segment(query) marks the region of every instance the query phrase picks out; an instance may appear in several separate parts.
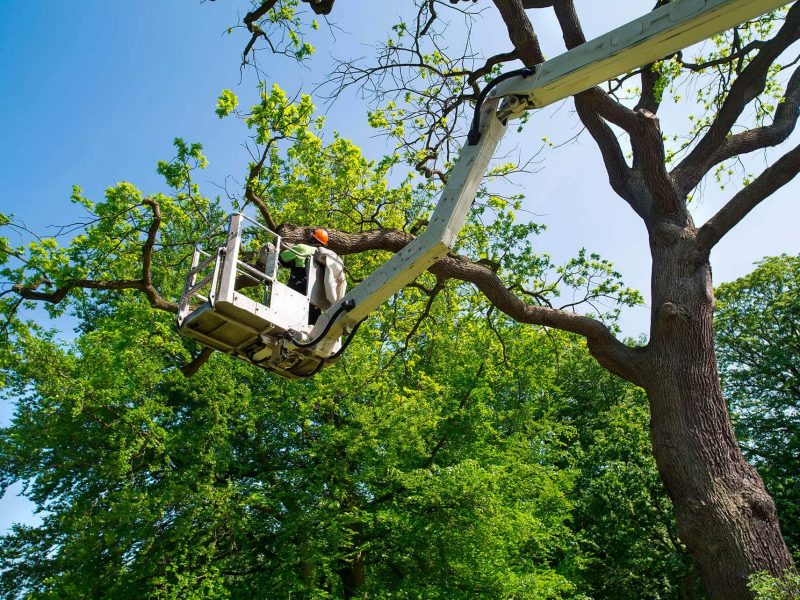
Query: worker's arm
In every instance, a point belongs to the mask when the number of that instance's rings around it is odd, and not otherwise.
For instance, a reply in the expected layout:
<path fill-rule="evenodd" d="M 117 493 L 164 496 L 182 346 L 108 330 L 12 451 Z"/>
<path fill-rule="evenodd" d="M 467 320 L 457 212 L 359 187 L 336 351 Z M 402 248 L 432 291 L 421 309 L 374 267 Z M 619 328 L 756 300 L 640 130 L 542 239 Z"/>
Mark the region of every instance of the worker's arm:
<path fill-rule="evenodd" d="M 296 244 L 281 252 L 279 257 L 282 263 L 289 266 L 298 267 L 304 266 L 308 258 L 316 253 L 316 248 L 312 246 L 304 244 Z"/>

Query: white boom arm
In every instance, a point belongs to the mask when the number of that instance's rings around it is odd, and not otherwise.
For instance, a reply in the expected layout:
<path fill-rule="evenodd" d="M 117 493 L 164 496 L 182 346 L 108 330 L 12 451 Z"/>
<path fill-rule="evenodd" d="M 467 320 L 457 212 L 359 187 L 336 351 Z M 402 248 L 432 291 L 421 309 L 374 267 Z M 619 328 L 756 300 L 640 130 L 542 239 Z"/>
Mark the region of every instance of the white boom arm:
<path fill-rule="evenodd" d="M 505 130 L 505 119 L 517 116 L 527 109 L 542 107 L 573 95 L 702 41 L 716 34 L 789 3 L 785 0 L 675 0 L 668 4 L 616 29 L 537 66 L 532 75 L 512 77 L 498 84 L 489 95 L 480 116 L 480 137 L 477 143 L 462 148 L 428 226 L 421 235 L 391 258 L 321 316 L 306 338 L 314 343 L 312 353 L 322 358 L 330 356 L 339 337 L 450 251 L 465 221 L 481 179 Z M 498 116 L 499 99 L 505 100 Z"/>
<path fill-rule="evenodd" d="M 530 99 L 532 108 L 540 108 L 573 95 L 707 39 L 714 35 L 790 3 L 786 0 L 675 0 L 668 4 L 620 27 L 539 65 L 534 76 L 527 78 L 515 78 L 501 83 L 491 92 L 493 97 L 520 95 Z"/>

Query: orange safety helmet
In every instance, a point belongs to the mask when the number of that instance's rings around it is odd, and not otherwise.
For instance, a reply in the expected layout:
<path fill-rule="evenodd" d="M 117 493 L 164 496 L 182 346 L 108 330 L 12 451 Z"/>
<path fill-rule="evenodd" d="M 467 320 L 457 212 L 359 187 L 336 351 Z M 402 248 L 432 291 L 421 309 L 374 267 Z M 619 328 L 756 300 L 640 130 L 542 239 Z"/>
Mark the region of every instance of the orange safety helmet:
<path fill-rule="evenodd" d="M 318 242 L 324 246 L 328 245 L 329 238 L 329 234 L 325 229 L 321 228 L 316 228 L 313 232 L 311 237 Z"/>

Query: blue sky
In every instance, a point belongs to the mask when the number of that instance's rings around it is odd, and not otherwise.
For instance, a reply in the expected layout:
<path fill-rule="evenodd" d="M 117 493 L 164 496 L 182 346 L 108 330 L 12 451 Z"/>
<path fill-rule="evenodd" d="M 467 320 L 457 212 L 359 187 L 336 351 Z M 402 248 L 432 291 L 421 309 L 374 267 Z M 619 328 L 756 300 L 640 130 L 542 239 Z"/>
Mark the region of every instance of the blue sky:
<path fill-rule="evenodd" d="M 148 193 L 164 189 L 155 171 L 156 160 L 171 158 L 173 137 L 202 142 L 211 165 L 199 180 L 207 195 L 215 195 L 230 175 L 240 180 L 247 162 L 242 125 L 234 119 L 219 120 L 214 114 L 215 99 L 223 88 L 232 88 L 245 100 L 253 97 L 253 76 L 239 71 L 239 56 L 245 41 L 244 32 L 224 33 L 248 3 L 235 0 L 149 0 L 133 3 L 86 0 L 79 2 L 4 0 L 0 3 L 0 132 L 0 212 L 11 213 L 38 232 L 47 234 L 49 225 L 73 222 L 80 215 L 68 200 L 73 183 L 82 186 L 89 197 L 97 198 L 105 188 L 121 180 L 131 181 Z M 562 262 L 584 247 L 613 261 L 628 283 L 646 293 L 649 280 L 649 252 L 643 226 L 625 204 L 611 193 L 595 146 L 585 135 L 579 142 L 545 153 L 541 170 L 517 181 L 528 194 L 526 206 L 548 229 L 536 245 Z M 269 77 L 291 92 L 310 91 L 322 81 L 330 56 L 371 56 L 371 47 L 395 20 L 394 2 L 338 0 L 332 18 L 341 27 L 332 42 L 324 25 L 313 42 L 318 48 L 318 60 L 311 69 L 283 61 L 269 65 Z M 712 259 L 716 284 L 749 273 L 753 262 L 768 254 L 799 253 L 797 182 L 761 205 L 715 249 Z M 329 127 L 352 139 L 375 158 L 392 147 L 366 126 L 366 107 L 350 93 L 326 110 Z M 570 102 L 540 111 L 524 134 L 509 134 L 505 149 L 523 151 L 542 136 L 566 140 L 579 130 Z M 577 0 L 590 38 L 647 11 L 653 2 Z M 30 506 L 12 490 L 0 503 L 0 532 L 14 520 L 30 520 Z M 544 18 L 535 23 L 548 56 L 562 51 L 554 19 Z M 630 310 L 622 320 L 624 334 L 635 336 L 648 330 L 648 310 L 644 308 Z M 696 209 L 698 221 L 710 216 L 731 191 L 718 192 L 710 185 Z M 480 38 L 508 50 L 504 28 L 496 21 L 480 30 Z M 684 114 L 678 109 L 664 112 L 664 130 L 681 130 Z M 0 404 L 0 424 L 8 422 L 13 407 Z"/>

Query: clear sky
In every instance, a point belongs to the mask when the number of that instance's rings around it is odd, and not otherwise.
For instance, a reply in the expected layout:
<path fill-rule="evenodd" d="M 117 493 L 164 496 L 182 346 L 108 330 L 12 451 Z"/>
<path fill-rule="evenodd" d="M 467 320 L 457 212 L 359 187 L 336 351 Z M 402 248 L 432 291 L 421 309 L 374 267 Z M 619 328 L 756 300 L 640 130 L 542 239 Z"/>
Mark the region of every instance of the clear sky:
<path fill-rule="evenodd" d="M 48 234 L 48 225 L 72 223 L 79 213 L 68 201 L 72 184 L 81 185 L 90 198 L 98 198 L 105 188 L 121 180 L 131 181 L 148 193 L 164 189 L 155 171 L 156 160 L 172 158 L 172 138 L 201 142 L 211 165 L 199 180 L 207 195 L 215 195 L 230 175 L 240 181 L 249 158 L 241 145 L 246 137 L 242 125 L 233 119 L 219 120 L 213 113 L 216 97 L 223 88 L 233 88 L 244 102 L 253 97 L 253 74 L 239 72 L 239 56 L 246 40 L 241 30 L 226 36 L 226 28 L 237 23 L 247 1 L 149 0 L 134 3 L 85 0 L 79 2 L 4 0 L 0 1 L 0 212 L 12 213 L 37 232 Z M 583 246 L 613 261 L 628 283 L 647 294 L 649 278 L 649 252 L 643 226 L 625 204 L 611 192 L 595 146 L 586 135 L 577 142 L 547 153 L 540 170 L 517 181 L 529 197 L 526 206 L 548 229 L 536 245 L 563 262 Z M 325 25 L 311 42 L 317 46 L 319 59 L 311 69 L 282 61 L 269 66 L 269 76 L 289 92 L 310 91 L 322 80 L 330 57 L 371 56 L 373 43 L 383 38 L 404 3 L 382 1 L 337 0 L 331 21 L 339 25 L 333 42 Z M 716 284 L 749 273 L 753 262 L 766 255 L 800 252 L 798 228 L 798 183 L 793 183 L 758 208 L 715 249 L 712 258 Z M 354 140 L 375 158 L 391 148 L 366 125 L 365 106 L 352 94 L 326 109 L 329 127 Z M 590 38 L 650 10 L 652 0 L 576 0 Z M 570 102 L 542 111 L 523 134 L 510 134 L 505 148 L 524 150 L 538 138 L 567 139 L 579 130 Z M 14 487 L 0 502 L 0 532 L 15 520 L 30 521 L 30 507 Z M 534 22 L 549 57 L 563 51 L 553 18 Z M 622 322 L 624 334 L 635 336 L 648 330 L 648 310 L 644 308 L 629 310 Z M 711 215 L 730 192 L 718 193 L 711 184 L 696 208 L 698 221 Z M 498 44 L 497 50 L 510 50 L 503 26 L 496 22 L 478 31 L 477 48 L 486 40 Z M 681 110 L 665 112 L 663 129 L 681 131 Z M 9 421 L 13 407 L 0 401 L 0 425 Z"/>

